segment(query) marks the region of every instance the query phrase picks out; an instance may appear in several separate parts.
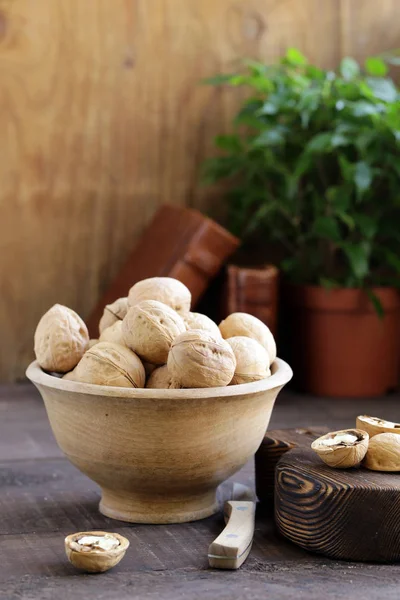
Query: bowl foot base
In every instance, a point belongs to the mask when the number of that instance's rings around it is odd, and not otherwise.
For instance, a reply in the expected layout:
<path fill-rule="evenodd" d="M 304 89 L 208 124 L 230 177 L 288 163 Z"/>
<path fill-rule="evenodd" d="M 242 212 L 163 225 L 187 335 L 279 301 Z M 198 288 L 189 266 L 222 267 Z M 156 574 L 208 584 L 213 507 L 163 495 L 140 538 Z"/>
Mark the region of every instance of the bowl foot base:
<path fill-rule="evenodd" d="M 216 490 L 192 496 L 186 495 L 182 496 L 152 495 L 121 493 L 103 489 L 99 509 L 102 514 L 113 519 L 127 522 L 152 524 L 181 523 L 199 520 L 210 516 L 218 511 L 218 504 L 216 500 Z"/>

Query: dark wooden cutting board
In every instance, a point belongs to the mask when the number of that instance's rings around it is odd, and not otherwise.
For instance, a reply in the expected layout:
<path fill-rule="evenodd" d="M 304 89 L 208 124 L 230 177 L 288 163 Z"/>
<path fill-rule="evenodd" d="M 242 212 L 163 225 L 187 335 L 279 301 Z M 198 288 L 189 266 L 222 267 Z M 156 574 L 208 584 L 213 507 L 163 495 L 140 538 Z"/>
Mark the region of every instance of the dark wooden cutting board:
<path fill-rule="evenodd" d="M 400 560 L 400 474 L 376 472 L 361 468 L 343 470 L 333 469 L 325 465 L 312 450 L 297 448 L 289 451 L 281 457 L 276 467 L 275 476 L 275 520 L 280 533 L 296 544 L 307 550 L 323 554 L 331 558 L 361 561 L 372 561 L 387 562 Z"/>
<path fill-rule="evenodd" d="M 259 500 L 265 510 L 272 510 L 273 508 L 275 481 L 275 468 L 280 458 L 287 452 L 295 448 L 310 448 L 311 444 L 315 439 L 329 431 L 328 427 L 315 427 L 305 428 L 301 427 L 297 428 L 267 431 L 259 448 L 256 453 L 255 458 L 256 492 Z"/>

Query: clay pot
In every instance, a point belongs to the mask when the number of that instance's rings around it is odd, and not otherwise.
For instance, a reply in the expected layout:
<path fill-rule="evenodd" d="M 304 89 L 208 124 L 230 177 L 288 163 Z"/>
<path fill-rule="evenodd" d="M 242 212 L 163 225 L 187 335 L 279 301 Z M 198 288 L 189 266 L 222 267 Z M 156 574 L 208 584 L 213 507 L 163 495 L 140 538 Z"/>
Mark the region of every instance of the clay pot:
<path fill-rule="evenodd" d="M 36 386 L 42 395 L 53 432 L 60 447 L 71 462 L 102 488 L 100 511 L 108 517 L 130 522 L 153 523 L 172 523 L 190 521 L 206 517 L 217 511 L 216 492 L 218 485 L 237 471 L 254 455 L 264 436 L 277 394 L 291 378 L 291 367 L 277 358 L 271 367 L 272 375 L 268 378 L 254 382 L 225 387 L 194 389 L 145 389 L 102 386 L 56 378 L 42 371 L 37 362 L 32 363 L 27 370 L 27 376 Z"/>
<path fill-rule="evenodd" d="M 394 288 L 377 288 L 373 291 L 380 300 L 384 310 L 384 318 L 379 318 L 365 291 L 357 289 L 347 289 L 329 290 L 316 286 L 288 286 L 285 291 L 286 307 L 290 309 L 292 362 L 298 386 L 303 390 L 319 396 L 344 397 L 361 397 L 382 395 L 397 385 L 400 350 L 400 295 Z"/>

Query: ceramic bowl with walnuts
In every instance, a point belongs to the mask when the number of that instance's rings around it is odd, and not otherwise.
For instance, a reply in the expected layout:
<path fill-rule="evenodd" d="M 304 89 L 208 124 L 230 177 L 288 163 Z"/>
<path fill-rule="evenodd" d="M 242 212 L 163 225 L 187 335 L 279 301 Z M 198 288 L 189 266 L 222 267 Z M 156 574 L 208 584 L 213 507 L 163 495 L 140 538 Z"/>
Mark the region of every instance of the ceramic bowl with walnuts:
<path fill-rule="evenodd" d="M 253 316 L 237 313 L 218 327 L 208 317 L 190 312 L 190 292 L 184 285 L 169 278 L 153 278 L 131 288 L 128 299 L 123 298 L 106 307 L 100 325 L 99 340 L 89 341 L 86 327 L 78 315 L 68 308 L 57 305 L 42 318 L 35 335 L 36 361 L 29 366 L 27 375 L 41 393 L 55 438 L 68 459 L 101 487 L 100 511 L 106 516 L 128 522 L 149 523 L 168 523 L 198 520 L 217 511 L 216 490 L 219 484 L 239 470 L 255 453 L 265 434 L 277 394 L 293 375 L 290 367 L 276 356 L 275 342 L 267 326 Z M 59 371 L 57 378 L 49 371 Z"/>

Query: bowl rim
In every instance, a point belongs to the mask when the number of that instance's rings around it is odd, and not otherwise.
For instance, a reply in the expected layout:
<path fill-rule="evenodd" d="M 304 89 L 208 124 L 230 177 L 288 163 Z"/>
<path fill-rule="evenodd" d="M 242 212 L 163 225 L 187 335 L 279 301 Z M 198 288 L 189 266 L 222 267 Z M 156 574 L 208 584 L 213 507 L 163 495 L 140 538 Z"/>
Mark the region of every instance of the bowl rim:
<path fill-rule="evenodd" d="M 29 365 L 26 371 L 27 378 L 35 385 L 57 390 L 79 394 L 114 397 L 130 399 L 157 399 L 162 400 L 173 399 L 177 400 L 209 398 L 221 398 L 248 395 L 271 390 L 283 386 L 291 380 L 293 373 L 291 368 L 283 359 L 276 358 L 271 367 L 272 375 L 266 379 L 232 386 L 203 388 L 179 389 L 128 388 L 112 386 L 105 386 L 79 382 L 63 379 L 47 373 L 43 371 L 36 360 Z"/>

